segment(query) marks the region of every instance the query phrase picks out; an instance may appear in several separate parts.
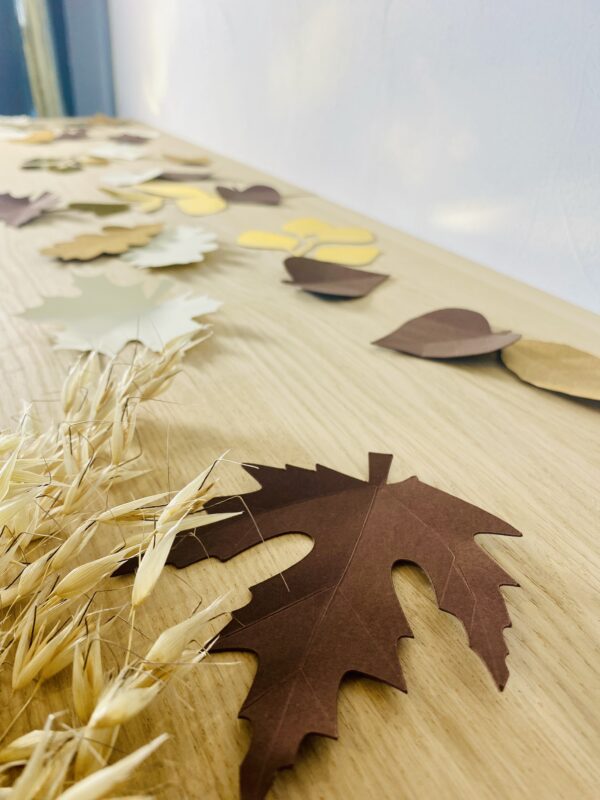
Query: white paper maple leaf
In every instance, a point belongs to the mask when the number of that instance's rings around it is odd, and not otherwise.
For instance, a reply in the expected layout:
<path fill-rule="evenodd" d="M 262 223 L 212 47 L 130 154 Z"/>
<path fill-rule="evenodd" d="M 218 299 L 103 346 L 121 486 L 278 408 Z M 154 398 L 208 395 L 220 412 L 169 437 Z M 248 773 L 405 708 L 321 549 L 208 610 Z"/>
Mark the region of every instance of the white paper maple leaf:
<path fill-rule="evenodd" d="M 135 145 L 131 145 L 114 143 L 106 143 L 96 147 L 90 151 L 90 155 L 109 160 L 125 160 L 129 161 L 138 159 L 146 155 L 146 151 Z"/>
<path fill-rule="evenodd" d="M 164 170 L 161 168 L 149 168 L 141 172 L 131 172 L 127 171 L 110 173 L 104 176 L 101 181 L 101 185 L 111 187 L 118 188 L 132 186 L 152 180 L 161 175 Z"/>
<path fill-rule="evenodd" d="M 218 247 L 216 234 L 199 226 L 195 227 L 182 225 L 168 228 L 160 233 L 148 244 L 123 254 L 122 259 L 139 268 L 149 268 L 164 267 L 194 263 L 204 260 L 204 253 L 215 251 Z"/>
<path fill-rule="evenodd" d="M 180 336 L 209 326 L 196 322 L 193 318 L 216 311 L 222 303 L 206 296 L 196 295 L 190 291 L 176 293 L 176 282 L 163 276 L 148 278 L 126 285 L 119 285 L 110 280 L 105 272 L 96 271 L 92 274 L 73 274 L 74 283 L 80 294 L 76 297 L 59 297 L 45 298 L 42 305 L 25 311 L 20 315 L 35 322 L 52 322 L 61 324 L 61 329 L 55 336 L 55 349 L 92 350 L 114 356 L 130 341 L 138 341 L 157 352 L 163 349 L 165 343 Z"/>

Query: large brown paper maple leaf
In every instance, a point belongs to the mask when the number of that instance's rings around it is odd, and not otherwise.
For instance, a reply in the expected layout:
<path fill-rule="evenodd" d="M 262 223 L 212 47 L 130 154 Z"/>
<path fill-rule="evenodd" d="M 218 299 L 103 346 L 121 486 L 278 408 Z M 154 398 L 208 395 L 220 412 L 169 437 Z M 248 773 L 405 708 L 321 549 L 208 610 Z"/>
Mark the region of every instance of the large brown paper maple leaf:
<path fill-rule="evenodd" d="M 503 630 L 511 624 L 499 586 L 518 584 L 473 541 L 475 533 L 522 535 L 507 523 L 475 506 L 412 478 L 393 484 L 386 484 L 392 455 L 370 454 L 368 483 L 319 465 L 314 471 L 291 466 L 282 469 L 254 465 L 248 470 L 263 488 L 240 497 L 214 498 L 209 504 L 209 512 L 250 511 L 239 516 L 178 536 L 167 562 L 181 568 L 211 556 L 224 561 L 265 540 L 293 531 L 311 535 L 315 545 L 308 555 L 283 573 L 252 587 L 252 599 L 225 628 L 212 650 L 219 651 L 244 650 L 258 655 L 258 673 L 239 715 L 252 723 L 252 742 L 241 769 L 241 796 L 246 800 L 257 800 L 266 794 L 277 770 L 293 764 L 303 738 L 309 734 L 337 737 L 336 708 L 339 685 L 347 672 L 360 673 L 405 691 L 406 687 L 397 654 L 398 639 L 413 636 L 393 588 L 391 569 L 399 561 L 413 562 L 424 570 L 432 583 L 439 607 L 461 619 L 467 631 L 471 648 L 483 659 L 499 688 L 503 688 L 508 676 Z M 120 569 L 121 574 L 136 568 L 131 560 Z"/>

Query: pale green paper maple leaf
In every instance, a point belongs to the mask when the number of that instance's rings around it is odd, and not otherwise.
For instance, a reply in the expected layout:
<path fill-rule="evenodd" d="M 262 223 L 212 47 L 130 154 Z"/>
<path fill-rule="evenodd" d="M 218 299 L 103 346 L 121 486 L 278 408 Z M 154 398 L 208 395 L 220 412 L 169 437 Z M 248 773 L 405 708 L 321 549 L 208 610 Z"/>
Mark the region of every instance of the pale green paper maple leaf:
<path fill-rule="evenodd" d="M 45 298 L 42 305 L 27 310 L 19 316 L 38 322 L 58 323 L 62 327 L 55 335 L 55 349 L 92 350 L 109 355 L 115 355 L 130 341 L 138 341 L 157 352 L 163 349 L 166 342 L 189 333 L 209 327 L 195 321 L 196 317 L 216 311 L 222 305 L 219 301 L 188 291 L 174 294 L 175 282 L 165 277 L 147 279 L 131 285 L 116 285 L 104 273 L 95 275 L 73 274 L 74 285 L 80 292 L 79 296 Z"/>

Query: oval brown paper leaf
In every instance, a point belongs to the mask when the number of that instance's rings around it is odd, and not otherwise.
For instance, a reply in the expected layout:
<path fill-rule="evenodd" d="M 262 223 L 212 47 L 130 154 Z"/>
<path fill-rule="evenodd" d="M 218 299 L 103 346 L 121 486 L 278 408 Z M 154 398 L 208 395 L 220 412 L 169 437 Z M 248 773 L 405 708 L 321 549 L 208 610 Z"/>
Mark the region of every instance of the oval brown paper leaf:
<path fill-rule="evenodd" d="M 517 341 L 521 335 L 508 331 L 493 333 L 486 318 L 478 312 L 459 308 L 447 308 L 431 312 L 410 320 L 388 335 L 374 342 L 377 345 L 423 358 L 442 359 L 458 358 L 488 354 L 498 351 Z"/>
<path fill-rule="evenodd" d="M 350 268 L 334 263 L 320 261 L 305 257 L 290 257 L 284 260 L 284 264 L 292 279 L 283 282 L 295 285 L 308 292 L 315 294 L 348 299 L 359 298 L 368 294 L 381 283 L 387 279 L 388 275 Z"/>
<path fill-rule="evenodd" d="M 278 205 L 281 201 L 281 196 L 279 192 L 272 187 L 265 185 L 254 185 L 242 190 L 233 189 L 222 186 L 217 186 L 216 190 L 223 199 L 229 202 L 250 203 L 272 205 Z"/>
<path fill-rule="evenodd" d="M 600 400 L 600 359 L 592 354 L 579 350 L 568 345 L 534 340 L 522 340 L 516 344 L 502 351 L 501 356 L 504 365 L 525 382 L 544 389 L 586 399 Z"/>

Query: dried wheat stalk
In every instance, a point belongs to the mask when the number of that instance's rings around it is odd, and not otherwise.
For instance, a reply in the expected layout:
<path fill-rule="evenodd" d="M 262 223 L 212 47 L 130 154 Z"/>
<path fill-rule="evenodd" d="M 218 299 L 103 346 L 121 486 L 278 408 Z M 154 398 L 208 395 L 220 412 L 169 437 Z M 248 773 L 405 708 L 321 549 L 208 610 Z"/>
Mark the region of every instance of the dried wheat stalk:
<path fill-rule="evenodd" d="M 72 707 L 65 714 L 49 715 L 44 730 L 32 730 L 9 743 L 6 730 L 0 756 L 0 799 L 86 800 L 108 797 L 164 740 L 162 736 L 108 766 L 120 727 L 152 702 L 173 677 L 204 658 L 207 646 L 203 629 L 214 612 L 214 604 L 161 633 L 144 657 L 133 656 L 131 637 L 136 609 L 152 595 L 174 537 L 180 529 L 203 523 L 202 507 L 213 491 L 212 466 L 171 497 L 165 492 L 105 508 L 110 488 L 141 473 L 136 467 L 136 421 L 139 405 L 163 392 L 178 372 L 185 352 L 196 343 L 189 336 L 168 343 L 160 354 L 139 351 L 129 366 L 120 367 L 114 359 L 103 366 L 95 353 L 81 358 L 66 377 L 62 393 L 62 421 L 41 431 L 27 408 L 15 433 L 0 433 L 0 666 L 10 677 L 12 690 L 24 692 L 23 709 L 49 678 L 68 668 L 72 671 Z M 140 555 L 140 565 L 127 603 L 131 633 L 120 671 L 115 674 L 105 669 L 102 659 L 102 638 L 118 616 L 95 604 L 96 594 L 116 567 L 131 555 Z M 119 543 L 107 553 L 98 549 L 107 526 L 120 532 Z"/>

